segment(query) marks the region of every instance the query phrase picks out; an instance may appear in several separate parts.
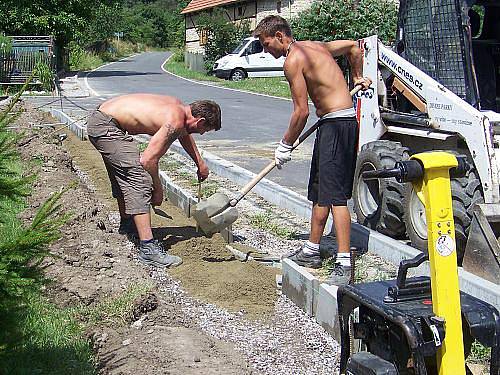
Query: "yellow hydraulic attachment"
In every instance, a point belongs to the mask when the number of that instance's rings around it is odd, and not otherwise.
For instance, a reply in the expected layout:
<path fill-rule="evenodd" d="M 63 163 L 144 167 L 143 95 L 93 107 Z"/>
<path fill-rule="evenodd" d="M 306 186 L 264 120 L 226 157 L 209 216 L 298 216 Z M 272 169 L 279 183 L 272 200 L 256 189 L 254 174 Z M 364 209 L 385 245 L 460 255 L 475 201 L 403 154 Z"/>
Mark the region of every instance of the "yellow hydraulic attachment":
<path fill-rule="evenodd" d="M 424 169 L 423 178 L 411 182 L 414 188 L 425 207 L 428 231 L 428 246 L 432 295 L 433 311 L 437 317 L 444 319 L 446 335 L 437 355 L 438 375 L 465 375 L 465 365 L 461 315 L 460 298 L 454 223 L 453 218 L 450 178 L 450 169 L 458 166 L 457 158 L 453 155 L 445 152 L 427 152 L 414 155 L 410 158 L 420 162 Z M 436 331 L 434 336 L 439 337 Z"/>

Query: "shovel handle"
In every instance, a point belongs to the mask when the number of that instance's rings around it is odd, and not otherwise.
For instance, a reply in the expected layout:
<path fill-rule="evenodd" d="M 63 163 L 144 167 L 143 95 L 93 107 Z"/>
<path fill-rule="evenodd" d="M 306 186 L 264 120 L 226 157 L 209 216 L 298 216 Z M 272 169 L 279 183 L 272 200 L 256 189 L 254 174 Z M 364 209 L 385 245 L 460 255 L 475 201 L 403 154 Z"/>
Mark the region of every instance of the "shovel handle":
<path fill-rule="evenodd" d="M 269 173 L 273 170 L 276 165 L 275 160 L 273 160 L 263 169 L 250 181 L 241 189 L 238 197 L 231 200 L 228 204 L 233 207 L 261 180 Z M 299 137 L 294 143 L 292 147 L 292 151 L 294 150 L 304 141 L 315 131 L 316 131 L 319 125 L 319 121 L 318 121 L 309 128 L 302 134 Z M 362 88 L 362 84 L 357 84 L 350 92 L 351 97 L 358 92 Z"/>

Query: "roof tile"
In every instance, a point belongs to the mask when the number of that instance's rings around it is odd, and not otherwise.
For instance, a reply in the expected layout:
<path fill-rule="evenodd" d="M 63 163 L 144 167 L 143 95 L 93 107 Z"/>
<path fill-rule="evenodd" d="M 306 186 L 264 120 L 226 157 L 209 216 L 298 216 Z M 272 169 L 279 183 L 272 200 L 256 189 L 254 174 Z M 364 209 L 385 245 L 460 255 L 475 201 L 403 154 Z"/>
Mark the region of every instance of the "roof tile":
<path fill-rule="evenodd" d="M 199 11 L 204 9 L 213 8 L 217 6 L 223 5 L 240 1 L 242 0 L 192 0 L 187 6 L 186 8 L 181 11 L 181 14 L 185 14 L 194 12 Z"/>

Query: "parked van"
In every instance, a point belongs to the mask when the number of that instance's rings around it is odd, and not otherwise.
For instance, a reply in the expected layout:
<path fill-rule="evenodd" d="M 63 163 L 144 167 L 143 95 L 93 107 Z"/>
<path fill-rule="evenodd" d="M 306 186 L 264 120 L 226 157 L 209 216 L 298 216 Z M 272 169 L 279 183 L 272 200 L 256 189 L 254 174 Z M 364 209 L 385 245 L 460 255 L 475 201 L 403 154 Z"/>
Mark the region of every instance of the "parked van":
<path fill-rule="evenodd" d="M 217 60 L 214 65 L 213 72 L 217 77 L 237 81 L 250 77 L 259 77 L 284 76 L 283 65 L 286 57 L 282 57 L 275 59 L 271 54 L 263 52 L 263 47 L 258 39 L 253 37 L 249 37 L 244 39 L 238 47 L 231 53 Z"/>

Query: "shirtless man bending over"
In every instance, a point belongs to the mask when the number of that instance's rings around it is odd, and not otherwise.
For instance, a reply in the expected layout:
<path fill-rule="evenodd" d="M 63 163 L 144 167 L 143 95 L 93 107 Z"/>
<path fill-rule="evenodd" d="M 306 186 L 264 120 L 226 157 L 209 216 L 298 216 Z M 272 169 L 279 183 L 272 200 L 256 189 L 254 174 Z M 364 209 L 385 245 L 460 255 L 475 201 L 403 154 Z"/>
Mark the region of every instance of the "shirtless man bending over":
<path fill-rule="evenodd" d="M 291 147 L 303 130 L 309 115 L 308 94 L 314 104 L 320 121 L 315 141 L 308 190 L 308 198 L 313 204 L 309 241 L 288 257 L 300 265 L 315 268 L 321 267 L 319 245 L 330 211 L 333 215 L 338 245 L 337 263 L 327 282 L 338 285 L 348 283 L 351 269 L 350 256 L 350 232 L 351 220 L 346 201 L 351 198 L 356 159 L 358 136 L 358 127 L 353 106 L 353 102 L 341 70 L 333 58 L 342 55 L 346 55 L 352 68 L 354 83 L 367 88 L 371 81 L 362 77 L 362 53 L 355 41 L 343 40 L 324 43 L 311 41 L 294 41 L 288 21 L 278 16 L 268 16 L 261 21 L 253 33 L 260 41 L 265 51 L 271 53 L 276 59 L 285 55 L 284 72 L 290 87 L 294 108 L 288 128 L 275 152 L 275 158 L 278 168 L 291 159 Z"/>
<path fill-rule="evenodd" d="M 153 239 L 150 215 L 150 205 L 157 206 L 163 202 L 163 190 L 158 171 L 159 160 L 166 152 L 172 143 L 177 139 L 197 165 L 197 175 L 200 182 L 208 177 L 209 169 L 201 157 L 191 133 L 202 134 L 211 130 L 219 130 L 221 126 L 221 109 L 215 102 L 206 100 L 198 101 L 186 105 L 175 97 L 146 94 L 132 94 L 113 98 L 101 104 L 99 108 L 90 115 L 87 124 L 87 132 L 90 141 L 101 154 L 110 179 L 113 195 L 117 200 L 121 218 L 119 233 L 139 236 L 139 260 L 147 264 L 166 267 L 179 265 L 183 261 L 179 257 L 167 254 L 164 250 L 160 241 Z M 146 134 L 152 136 L 146 149 L 140 155 L 137 143 L 131 135 Z"/>

